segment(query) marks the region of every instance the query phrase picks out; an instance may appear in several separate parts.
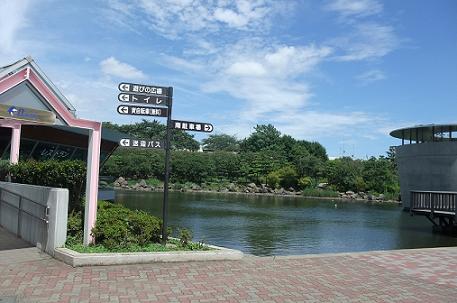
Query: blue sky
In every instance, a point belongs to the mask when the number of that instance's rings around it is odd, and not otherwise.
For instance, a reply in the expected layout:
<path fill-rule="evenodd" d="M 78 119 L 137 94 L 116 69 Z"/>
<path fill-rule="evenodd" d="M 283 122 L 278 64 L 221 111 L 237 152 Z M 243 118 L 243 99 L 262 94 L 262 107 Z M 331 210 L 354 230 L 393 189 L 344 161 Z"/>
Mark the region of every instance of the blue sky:
<path fill-rule="evenodd" d="M 297 138 L 322 142 L 330 156 L 353 155 L 359 158 L 384 154 L 388 147 L 400 143 L 387 135 L 392 129 L 416 124 L 437 123 L 457 123 L 457 0 L 401 1 L 351 0 L 308 1 L 304 0 L 177 0 L 73 1 L 3 0 L 0 4 L 0 64 L 4 65 L 30 54 L 74 105 L 80 117 L 119 123 L 131 123 L 141 119 L 117 115 L 117 84 L 122 81 L 169 86 L 174 86 L 173 119 L 213 122 L 217 133 L 228 133 L 242 138 L 248 135 L 256 124 L 272 123 L 282 132 Z"/>

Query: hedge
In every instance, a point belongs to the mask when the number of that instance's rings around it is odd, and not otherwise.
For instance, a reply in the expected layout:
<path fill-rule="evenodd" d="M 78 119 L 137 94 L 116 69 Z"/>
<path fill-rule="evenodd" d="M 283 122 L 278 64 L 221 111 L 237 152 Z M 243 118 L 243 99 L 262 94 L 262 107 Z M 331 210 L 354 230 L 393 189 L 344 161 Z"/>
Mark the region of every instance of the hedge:
<path fill-rule="evenodd" d="M 83 197 L 86 178 L 86 168 L 84 162 L 71 160 L 65 161 L 60 161 L 50 160 L 41 162 L 31 161 L 20 162 L 17 164 L 8 166 L 8 168 L 12 181 L 18 183 L 29 184 L 70 189 L 69 190 L 69 212 L 75 211 L 79 211 L 83 209 Z"/>

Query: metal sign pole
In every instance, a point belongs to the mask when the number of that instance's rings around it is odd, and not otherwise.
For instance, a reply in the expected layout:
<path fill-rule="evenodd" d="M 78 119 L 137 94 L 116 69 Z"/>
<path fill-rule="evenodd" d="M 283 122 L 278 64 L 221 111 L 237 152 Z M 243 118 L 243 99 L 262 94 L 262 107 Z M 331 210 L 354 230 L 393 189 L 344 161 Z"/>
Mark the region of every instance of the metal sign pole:
<path fill-rule="evenodd" d="M 163 216 L 162 233 L 162 241 L 164 245 L 167 240 L 168 203 L 168 193 L 170 170 L 170 162 L 171 142 L 172 120 L 171 120 L 173 97 L 173 87 L 168 87 L 169 94 L 169 98 L 168 111 L 166 132 L 165 145 L 165 169 L 164 184 L 163 207 L 163 213 L 162 218 Z"/>

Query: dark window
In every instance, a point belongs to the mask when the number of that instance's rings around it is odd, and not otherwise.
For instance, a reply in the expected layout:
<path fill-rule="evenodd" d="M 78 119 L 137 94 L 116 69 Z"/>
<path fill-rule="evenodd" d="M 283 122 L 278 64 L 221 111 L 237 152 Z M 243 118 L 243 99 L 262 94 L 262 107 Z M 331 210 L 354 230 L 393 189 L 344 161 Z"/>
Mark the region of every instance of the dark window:
<path fill-rule="evenodd" d="M 56 152 L 55 153 L 53 159 L 56 160 L 68 160 L 72 156 L 73 152 L 75 149 L 75 147 L 65 146 L 59 145 Z"/>
<path fill-rule="evenodd" d="M 74 160 L 79 160 L 86 161 L 87 159 L 87 151 L 84 149 L 77 148 L 72 158 Z"/>
<path fill-rule="evenodd" d="M 32 155 L 33 160 L 42 161 L 47 160 L 52 158 L 53 155 L 57 148 L 56 144 L 44 143 L 39 143 L 35 149 Z"/>
<path fill-rule="evenodd" d="M 5 160 L 9 160 L 10 158 L 10 144 L 8 144 L 4 150 L 3 155 L 2 153 L 2 158 L 0 159 Z"/>
<path fill-rule="evenodd" d="M 26 160 L 30 157 L 30 153 L 31 154 L 36 143 L 36 141 L 27 140 L 25 139 L 21 139 L 19 155 L 19 158 L 21 161 Z"/>

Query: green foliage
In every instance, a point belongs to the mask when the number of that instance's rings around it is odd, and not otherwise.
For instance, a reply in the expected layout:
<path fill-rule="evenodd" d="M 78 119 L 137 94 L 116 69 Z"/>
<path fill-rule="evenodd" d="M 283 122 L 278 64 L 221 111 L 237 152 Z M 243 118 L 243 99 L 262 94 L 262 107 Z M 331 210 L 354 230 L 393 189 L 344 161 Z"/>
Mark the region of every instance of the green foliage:
<path fill-rule="evenodd" d="M 373 157 L 368 160 L 364 162 L 362 174 L 363 180 L 365 180 L 366 185 L 369 190 L 379 193 L 395 193 L 399 191 L 398 178 L 395 172 L 395 167 L 393 162 L 385 158 L 381 157 L 377 159 Z"/>
<path fill-rule="evenodd" d="M 280 186 L 284 188 L 291 188 L 289 187 L 297 188 L 298 180 L 298 175 L 294 167 L 292 166 L 286 166 L 279 169 L 268 174 L 267 179 L 269 185 L 276 188 Z"/>
<path fill-rule="evenodd" d="M 31 161 L 20 162 L 15 165 L 11 165 L 9 169 L 13 182 L 26 184 L 30 184 L 53 187 L 65 188 L 69 189 L 70 200 L 69 203 L 69 212 L 74 211 L 81 211 L 83 207 L 83 199 L 84 187 L 86 179 L 86 168 L 84 162 L 71 160 L 65 161 L 60 161 L 51 160 L 39 162 Z"/>
<path fill-rule="evenodd" d="M 313 188 L 307 188 L 302 191 L 302 195 L 306 197 L 339 197 L 339 193 L 336 191 L 329 190 L 325 190 Z"/>
<path fill-rule="evenodd" d="M 82 212 L 78 211 L 78 212 L 73 211 L 68 215 L 67 228 L 67 244 L 69 244 L 82 243 L 83 239 L 83 227 L 84 223 L 83 222 L 84 218 L 83 217 Z"/>
<path fill-rule="evenodd" d="M 120 148 L 113 153 L 113 154 L 106 162 L 101 171 L 101 174 L 119 177 L 120 176 L 137 179 L 147 179 L 151 177 L 161 178 L 163 177 L 164 161 L 164 155 L 163 151 L 153 150 L 137 150 L 133 151 L 130 149 L 124 149 Z"/>
<path fill-rule="evenodd" d="M 362 164 L 360 160 L 354 160 L 348 157 L 338 158 L 339 159 L 332 160 L 327 163 L 326 175 L 329 182 L 332 185 L 339 191 L 355 190 L 357 185 L 356 182 L 357 178 L 361 173 L 362 168 Z"/>
<path fill-rule="evenodd" d="M 179 235 L 180 241 L 181 246 L 187 246 L 192 240 L 192 232 L 189 230 L 185 228 L 181 228 L 179 231 Z"/>
<path fill-rule="evenodd" d="M 276 171 L 272 172 L 270 172 L 267 176 L 267 184 L 272 188 L 278 188 L 280 183 L 281 179 L 278 172 Z"/>
<path fill-rule="evenodd" d="M 206 153 L 185 152 L 177 151 L 172 154 L 172 181 L 184 182 L 188 181 L 201 183 L 208 177 L 213 176 L 214 167 L 214 163 L 211 159 L 210 155 Z"/>
<path fill-rule="evenodd" d="M 142 139 L 155 138 L 165 138 L 166 126 L 162 123 L 156 120 L 150 121 L 143 119 L 141 122 L 133 124 L 118 125 L 113 123 L 107 122 L 103 122 L 103 127 L 113 129 L 130 135 L 130 136 Z M 185 131 L 173 129 L 172 132 L 172 146 L 174 149 L 183 150 L 197 151 L 199 148 L 199 143 L 194 139 L 194 135 L 189 134 Z"/>
<path fill-rule="evenodd" d="M 95 238 L 97 243 L 101 244 L 109 249 L 119 247 L 127 247 L 131 245 L 136 245 L 143 246 L 149 243 L 159 242 L 160 238 L 161 225 L 161 221 L 157 218 L 143 211 L 133 211 L 128 209 L 121 205 L 104 202 L 99 202 L 99 207 L 97 217 L 96 225 L 91 232 Z"/>
<path fill-rule="evenodd" d="M 285 188 L 291 188 L 289 187 L 297 188 L 298 179 L 298 175 L 294 167 L 292 166 L 285 166 L 285 167 L 279 169 L 277 172 L 280 178 L 280 185 Z"/>
<path fill-rule="evenodd" d="M 6 180 L 6 176 L 8 175 L 10 167 L 9 161 L 7 160 L 0 160 L 0 180 L 2 181 Z"/>
<path fill-rule="evenodd" d="M 280 144 L 280 138 L 281 134 L 273 125 L 269 124 L 267 125 L 257 125 L 254 132 L 247 138 L 243 142 L 241 146 L 242 151 L 246 151 L 255 152 L 260 151 L 266 149 L 273 149 L 277 148 Z"/>
<path fill-rule="evenodd" d="M 150 243 L 144 246 L 141 246 L 133 244 L 126 247 L 120 247 L 108 248 L 104 246 L 99 244 L 87 246 L 82 245 L 82 242 L 74 243 L 66 243 L 66 247 L 72 250 L 76 251 L 80 253 L 102 253 L 125 252 L 156 252 L 179 251 L 188 251 L 195 250 L 204 251 L 213 250 L 202 242 L 196 243 L 190 243 L 186 246 L 181 246 L 179 240 L 170 239 L 168 242 L 169 245 L 163 245 L 159 243 Z"/>
<path fill-rule="evenodd" d="M 222 151 L 235 152 L 239 151 L 239 143 L 236 137 L 225 134 L 212 134 L 207 138 L 202 140 L 202 142 L 206 150 L 207 149 L 213 151 Z"/>
<path fill-rule="evenodd" d="M 212 153 L 199 153 L 181 150 L 172 150 L 172 164 L 171 179 L 177 189 L 184 188 L 186 182 L 204 183 L 213 189 L 221 187 L 222 181 L 244 184 L 253 182 L 257 184 L 265 183 L 272 187 L 291 187 L 303 189 L 315 187 L 318 182 L 328 182 L 332 190 L 345 191 L 360 191 L 399 194 L 399 184 L 395 164 L 395 150 L 390 148 L 386 158 L 382 157 L 365 160 L 357 160 L 347 157 L 329 160 L 325 149 L 320 143 L 294 139 L 288 135 L 282 135 L 272 124 L 268 125 L 257 125 L 251 135 L 239 143 L 240 152 L 232 152 L 238 150 L 237 141 L 235 137 L 223 134 L 213 135 L 202 141 L 209 148 L 216 151 Z M 156 178 L 163 181 L 164 156 L 163 151 L 149 150 L 136 150 L 118 149 L 106 163 L 102 171 L 103 175 L 121 176 L 131 179 L 139 179 Z M 156 122 L 144 122 L 131 125 L 116 126 L 119 130 L 149 137 L 160 131 L 165 126 Z"/>
<path fill-rule="evenodd" d="M 307 176 L 302 176 L 298 181 L 298 188 L 301 189 L 309 188 L 312 184 L 313 182 L 312 178 Z"/>

